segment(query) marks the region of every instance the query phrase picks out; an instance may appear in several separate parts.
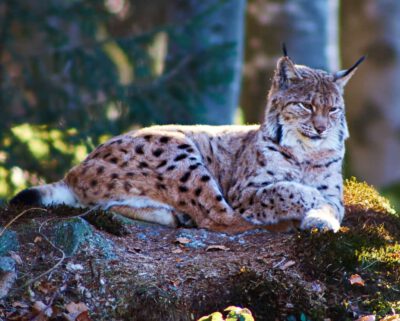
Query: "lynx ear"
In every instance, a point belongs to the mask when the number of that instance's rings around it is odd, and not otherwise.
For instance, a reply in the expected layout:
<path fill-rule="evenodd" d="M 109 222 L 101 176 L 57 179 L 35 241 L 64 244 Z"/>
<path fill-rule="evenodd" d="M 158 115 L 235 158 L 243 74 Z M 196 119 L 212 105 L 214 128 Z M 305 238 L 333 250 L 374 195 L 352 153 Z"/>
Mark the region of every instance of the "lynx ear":
<path fill-rule="evenodd" d="M 274 77 L 276 81 L 280 88 L 286 88 L 290 83 L 292 81 L 296 79 L 301 79 L 301 77 L 296 68 L 295 65 L 290 58 L 287 55 L 283 57 L 278 60 L 277 66 Z M 284 48 L 284 53 L 286 54 L 286 48 Z"/>
<path fill-rule="evenodd" d="M 358 67 L 366 58 L 366 56 L 362 56 L 353 66 L 346 70 L 338 71 L 338 72 L 334 74 L 334 81 L 339 87 L 343 89 L 347 83 L 351 78 L 354 74 Z"/>

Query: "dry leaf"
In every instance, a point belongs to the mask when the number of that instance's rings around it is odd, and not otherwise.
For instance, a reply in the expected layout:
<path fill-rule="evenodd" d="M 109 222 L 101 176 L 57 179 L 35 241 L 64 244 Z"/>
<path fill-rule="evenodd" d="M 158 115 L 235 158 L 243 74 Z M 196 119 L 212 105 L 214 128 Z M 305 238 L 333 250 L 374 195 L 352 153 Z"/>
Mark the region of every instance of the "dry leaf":
<path fill-rule="evenodd" d="M 29 306 L 29 305 L 23 302 L 19 301 L 14 301 L 12 304 L 13 307 L 18 308 L 28 308 Z"/>
<path fill-rule="evenodd" d="M 68 312 L 68 314 L 65 313 L 63 314 L 66 320 L 71 321 L 91 321 L 90 317 L 88 313 L 88 308 L 85 304 L 81 302 L 77 303 L 71 302 L 65 306 L 65 308 Z"/>
<path fill-rule="evenodd" d="M 35 319 L 41 315 L 42 315 L 45 317 L 51 317 L 53 313 L 53 312 L 52 308 L 48 306 L 41 301 L 37 301 L 33 304 L 32 309 L 39 314 Z M 39 320 L 42 320 L 40 317 Z M 46 319 L 47 321 L 47 318 Z"/>
<path fill-rule="evenodd" d="M 351 285 L 365 286 L 365 282 L 360 275 L 356 274 L 353 274 L 349 279 Z"/>
<path fill-rule="evenodd" d="M 386 316 L 383 318 L 379 320 L 381 321 L 400 321 L 400 316 L 399 314 L 396 314 L 392 315 Z"/>
<path fill-rule="evenodd" d="M 71 262 L 69 262 L 66 267 L 67 270 L 73 272 L 81 271 L 85 269 L 84 268 L 81 264 L 75 264 Z"/>
<path fill-rule="evenodd" d="M 9 253 L 14 260 L 17 264 L 22 264 L 23 262 L 21 258 L 18 254 L 13 251 L 9 251 Z"/>
<path fill-rule="evenodd" d="M 374 321 L 376 320 L 376 316 L 374 315 L 365 315 L 367 316 L 363 316 L 357 319 L 356 321 Z"/>
<path fill-rule="evenodd" d="M 44 294 L 47 294 L 51 292 L 54 292 L 56 288 L 55 286 L 48 282 L 43 281 L 38 284 L 36 288 L 41 292 Z"/>
<path fill-rule="evenodd" d="M 177 238 L 176 238 L 175 242 L 180 244 L 184 244 L 182 245 L 190 243 L 192 241 L 188 238 L 184 237 L 179 237 Z"/>
<path fill-rule="evenodd" d="M 42 237 L 38 236 L 36 236 L 34 240 L 34 243 L 38 243 L 42 241 Z"/>
<path fill-rule="evenodd" d="M 206 251 L 217 251 L 221 250 L 224 251 L 228 251 L 231 249 L 223 245 L 211 245 L 206 248 Z"/>
<path fill-rule="evenodd" d="M 4 273 L 0 273 L 0 299 L 7 296 L 7 295 L 9 291 L 13 285 L 17 277 L 15 272 L 2 272 Z"/>
<path fill-rule="evenodd" d="M 175 248 L 177 249 L 173 249 L 172 252 L 172 253 L 179 254 L 183 252 L 183 250 L 179 248 Z"/>
<path fill-rule="evenodd" d="M 291 260 L 287 262 L 279 268 L 282 270 L 285 270 L 290 267 L 296 264 L 296 262 Z"/>

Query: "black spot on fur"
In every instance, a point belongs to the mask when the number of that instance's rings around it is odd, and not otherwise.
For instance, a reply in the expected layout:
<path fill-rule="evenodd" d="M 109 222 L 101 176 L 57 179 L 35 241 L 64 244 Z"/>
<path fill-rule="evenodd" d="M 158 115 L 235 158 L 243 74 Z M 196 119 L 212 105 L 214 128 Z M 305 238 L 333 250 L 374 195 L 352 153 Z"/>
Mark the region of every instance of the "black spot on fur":
<path fill-rule="evenodd" d="M 112 157 L 110 160 L 111 163 L 116 164 L 118 163 L 118 158 L 116 157 Z"/>
<path fill-rule="evenodd" d="M 112 173 L 114 174 L 111 174 L 111 179 L 118 179 L 119 177 L 120 176 L 116 173 Z"/>
<path fill-rule="evenodd" d="M 35 205 L 33 206 L 41 205 L 41 196 L 39 191 L 35 189 L 25 189 L 12 198 L 9 203 L 11 205 Z"/>
<path fill-rule="evenodd" d="M 318 186 L 317 189 L 320 190 L 327 190 L 328 188 L 328 186 L 326 185 L 320 185 L 322 186 Z"/>
<path fill-rule="evenodd" d="M 133 177 L 134 175 L 134 173 L 132 172 L 127 172 L 126 175 L 128 177 Z"/>
<path fill-rule="evenodd" d="M 126 161 L 124 162 L 119 166 L 123 168 L 128 166 L 128 162 Z"/>
<path fill-rule="evenodd" d="M 105 159 L 111 155 L 111 153 L 106 153 L 103 157 L 103 159 Z"/>
<path fill-rule="evenodd" d="M 121 139 L 119 139 L 115 142 L 118 144 L 122 144 L 123 140 Z"/>
<path fill-rule="evenodd" d="M 206 158 L 209 164 L 213 163 L 212 162 L 212 159 L 208 156 Z"/>
<path fill-rule="evenodd" d="M 267 174 L 268 174 L 272 176 L 276 175 L 275 174 L 275 173 L 269 170 L 267 170 Z"/>
<path fill-rule="evenodd" d="M 145 162 L 143 161 L 139 163 L 139 168 L 148 168 L 148 164 Z"/>
<path fill-rule="evenodd" d="M 178 149 L 185 149 L 190 147 L 190 145 L 188 144 L 182 144 L 178 146 Z"/>
<path fill-rule="evenodd" d="M 94 179 L 90 181 L 90 185 L 91 187 L 95 187 L 98 183 L 98 181 Z"/>
<path fill-rule="evenodd" d="M 179 191 L 184 193 L 188 191 L 188 188 L 186 186 L 182 185 L 178 187 Z"/>
<path fill-rule="evenodd" d="M 96 173 L 99 175 L 103 173 L 104 171 L 104 166 L 99 166 L 97 169 Z"/>
<path fill-rule="evenodd" d="M 175 169 L 177 167 L 174 165 L 172 165 L 168 167 L 167 166 L 166 171 L 171 171 Z"/>
<path fill-rule="evenodd" d="M 174 161 L 179 161 L 184 159 L 188 157 L 188 154 L 184 154 L 186 153 L 182 154 L 181 154 L 176 157 L 175 157 Z"/>
<path fill-rule="evenodd" d="M 150 141 L 152 137 L 152 135 L 146 135 L 143 137 L 146 141 Z"/>
<path fill-rule="evenodd" d="M 167 189 L 166 185 L 161 183 L 157 183 L 156 186 L 156 188 L 162 190 L 160 189 L 165 190 Z"/>
<path fill-rule="evenodd" d="M 191 165 L 189 167 L 190 170 L 194 170 L 198 168 L 200 165 L 199 163 Z"/>
<path fill-rule="evenodd" d="M 200 195 L 202 191 L 202 187 L 201 189 L 200 187 L 196 189 L 194 193 L 195 193 L 196 196 L 200 196 Z"/>
<path fill-rule="evenodd" d="M 160 143 L 164 143 L 164 144 L 169 142 L 170 138 L 166 136 L 163 136 L 159 139 Z"/>
<path fill-rule="evenodd" d="M 107 184 L 107 189 L 110 190 L 114 189 L 115 187 L 115 183 L 113 182 L 111 182 Z"/>
<path fill-rule="evenodd" d="M 132 185 L 128 182 L 124 182 L 124 188 L 127 193 L 129 192 L 132 187 Z"/>
<path fill-rule="evenodd" d="M 204 175 L 201 177 L 201 181 L 204 182 L 206 182 L 210 180 L 212 178 L 208 175 Z"/>
<path fill-rule="evenodd" d="M 159 148 L 155 150 L 151 153 L 156 157 L 159 157 L 164 151 L 163 149 Z"/>
<path fill-rule="evenodd" d="M 182 201 L 179 201 L 179 205 L 182 206 L 186 206 L 186 202 Z"/>
<path fill-rule="evenodd" d="M 167 164 L 167 160 L 162 160 L 157 167 L 158 168 L 160 168 L 166 165 Z"/>
<path fill-rule="evenodd" d="M 190 171 L 186 172 L 180 179 L 181 182 L 183 183 L 187 182 L 190 177 L 191 173 Z"/>
<path fill-rule="evenodd" d="M 126 149 L 122 148 L 121 147 L 120 151 L 125 154 L 129 153 L 128 152 Z"/>
<path fill-rule="evenodd" d="M 245 209 L 241 208 L 239 211 L 240 214 L 243 214 L 245 211 Z"/>
<path fill-rule="evenodd" d="M 222 201 L 223 197 L 221 195 L 217 195 L 216 198 L 217 201 Z"/>
<path fill-rule="evenodd" d="M 163 176 L 159 175 L 158 174 L 157 178 L 159 181 L 163 181 L 164 180 Z"/>
<path fill-rule="evenodd" d="M 135 150 L 137 154 L 144 154 L 144 145 L 140 145 L 136 146 Z"/>
<path fill-rule="evenodd" d="M 192 148 L 188 148 L 186 151 L 190 153 L 193 153 L 194 151 L 194 149 Z"/>

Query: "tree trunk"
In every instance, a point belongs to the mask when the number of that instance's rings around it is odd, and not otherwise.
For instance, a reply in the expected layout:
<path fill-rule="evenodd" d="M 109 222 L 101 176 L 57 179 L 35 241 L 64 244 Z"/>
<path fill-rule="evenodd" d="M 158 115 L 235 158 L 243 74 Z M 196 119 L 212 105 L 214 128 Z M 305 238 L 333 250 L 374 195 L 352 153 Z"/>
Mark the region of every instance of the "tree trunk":
<path fill-rule="evenodd" d="M 244 19 L 246 0 L 206 0 L 202 1 L 192 0 L 182 0 L 171 3 L 170 12 L 174 17 L 173 21 L 183 21 L 197 16 L 201 16 L 201 22 L 195 30 L 188 30 L 187 38 L 189 39 L 191 51 L 195 54 L 202 52 L 206 52 L 220 46 L 228 45 L 232 45 L 230 52 L 228 57 L 221 57 L 214 67 L 226 75 L 228 81 L 221 81 L 224 83 L 215 86 L 211 92 L 202 92 L 201 103 L 199 107 L 202 111 L 201 122 L 218 125 L 219 124 L 228 124 L 233 122 L 235 113 L 238 106 L 240 91 L 240 84 L 243 55 Z"/>
<path fill-rule="evenodd" d="M 247 28 L 246 59 L 244 73 L 244 87 L 241 102 L 244 113 L 245 121 L 252 123 L 263 120 L 267 92 L 277 60 L 282 54 L 281 47 L 283 41 L 287 44 L 289 56 L 298 64 L 303 64 L 311 67 L 325 69 L 335 69 L 337 65 L 337 0 L 318 0 L 314 1 L 298 0 L 270 0 L 266 1 L 256 0 L 250 0 L 248 7 L 247 20 Z"/>
<path fill-rule="evenodd" d="M 343 22 L 342 35 L 343 65 L 347 67 L 353 64 L 361 55 L 368 54 L 368 58 L 365 64 L 361 66 L 348 86 L 346 94 L 347 111 L 351 136 L 348 145 L 348 151 L 350 163 L 350 172 L 367 181 L 378 186 L 382 186 L 400 180 L 400 44 L 399 40 L 400 32 L 400 2 L 389 0 L 354 0 L 350 1 L 343 1 L 341 14 Z"/>

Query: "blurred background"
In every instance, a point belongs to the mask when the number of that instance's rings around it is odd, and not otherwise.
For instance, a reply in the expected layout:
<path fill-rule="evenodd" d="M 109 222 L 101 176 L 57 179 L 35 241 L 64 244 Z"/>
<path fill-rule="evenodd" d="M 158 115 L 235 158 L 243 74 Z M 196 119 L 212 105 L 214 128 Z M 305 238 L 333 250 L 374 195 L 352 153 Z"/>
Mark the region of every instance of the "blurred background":
<path fill-rule="evenodd" d="M 262 121 L 267 92 L 274 67 L 281 53 L 281 42 L 286 42 L 291 57 L 296 63 L 333 71 L 351 66 L 362 54 L 369 57 L 346 88 L 347 114 L 351 136 L 347 144 L 346 176 L 353 175 L 375 186 L 400 205 L 400 0 L 247 0 L 153 0 L 149 1 L 133 0 L 0 0 L 0 199 L 5 200 L 16 191 L 27 186 L 60 179 L 68 168 L 82 160 L 92 148 L 112 136 L 136 128 L 153 124 L 179 123 L 183 124 L 204 123 L 212 124 L 255 123 Z"/>

